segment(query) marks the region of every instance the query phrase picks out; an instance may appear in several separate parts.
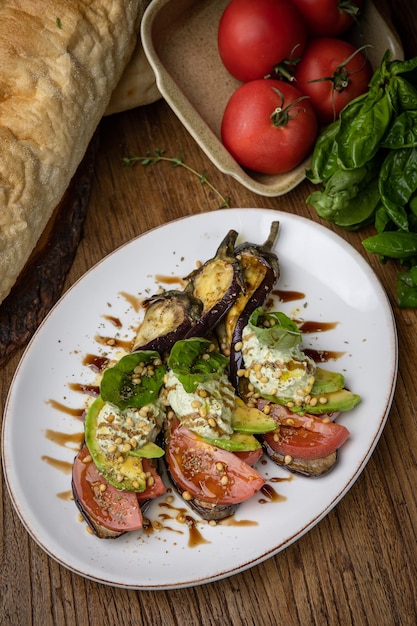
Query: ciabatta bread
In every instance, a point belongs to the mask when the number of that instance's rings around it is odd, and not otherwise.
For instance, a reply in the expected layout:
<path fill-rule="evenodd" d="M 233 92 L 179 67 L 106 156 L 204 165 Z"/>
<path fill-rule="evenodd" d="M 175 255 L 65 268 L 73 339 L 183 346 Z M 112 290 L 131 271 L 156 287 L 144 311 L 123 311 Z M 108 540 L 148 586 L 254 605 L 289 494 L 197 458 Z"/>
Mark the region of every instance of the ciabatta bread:
<path fill-rule="evenodd" d="M 52 213 L 61 199 L 83 156 L 100 120 L 107 108 L 113 91 L 118 83 L 135 47 L 140 20 L 147 3 L 135 0 L 1 0 L 0 5 L 0 303 L 6 297 L 29 257 Z"/>

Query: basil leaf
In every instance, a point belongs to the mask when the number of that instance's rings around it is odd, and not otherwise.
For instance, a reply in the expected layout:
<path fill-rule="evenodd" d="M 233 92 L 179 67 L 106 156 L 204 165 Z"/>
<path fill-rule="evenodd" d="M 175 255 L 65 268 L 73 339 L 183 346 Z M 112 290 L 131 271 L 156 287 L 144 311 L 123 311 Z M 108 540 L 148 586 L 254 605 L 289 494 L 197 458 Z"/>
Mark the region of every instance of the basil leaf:
<path fill-rule="evenodd" d="M 351 170 L 339 170 L 329 179 L 323 191 L 314 192 L 307 198 L 306 202 L 315 208 L 319 216 L 340 226 L 348 228 L 357 228 L 367 223 L 374 213 L 380 201 L 378 186 L 378 164 L 371 163 L 365 166 Z"/>
<path fill-rule="evenodd" d="M 406 110 L 397 117 L 391 125 L 384 139 L 381 144 L 381 147 L 391 149 L 397 149 L 417 146 L 417 109 L 415 110 Z M 416 92 L 415 100 L 415 104 L 417 107 L 417 94 Z"/>
<path fill-rule="evenodd" d="M 163 384 L 166 368 L 161 362 L 160 355 L 154 351 L 139 351 L 124 356 L 112 367 L 104 371 L 100 386 L 100 394 L 103 401 L 112 403 L 121 410 L 131 407 L 139 408 L 148 404 L 153 403 L 158 399 L 159 393 Z M 135 370 L 143 363 L 145 365 L 141 374 L 135 374 Z"/>
<path fill-rule="evenodd" d="M 216 379 L 224 372 L 228 364 L 228 359 L 222 354 L 211 349 L 212 344 L 209 340 L 201 338 L 191 338 L 178 341 L 174 344 L 168 359 L 168 367 L 172 370 L 179 380 L 187 393 L 191 393 L 195 390 L 199 383 Z"/>
<path fill-rule="evenodd" d="M 389 63 L 389 71 L 392 76 L 396 75 L 414 73 L 417 68 L 417 57 L 416 57 L 405 60 L 395 60 Z M 411 77 L 407 76 L 407 80 L 412 80 L 412 82 L 416 82 Z"/>
<path fill-rule="evenodd" d="M 251 315 L 248 322 L 250 329 L 254 332 L 260 343 L 270 348 L 276 348 L 280 350 L 291 350 L 298 347 L 302 341 L 302 335 L 296 323 L 282 312 L 264 312 L 261 308 L 257 308 Z M 265 322 L 268 324 L 266 327 Z"/>
<path fill-rule="evenodd" d="M 362 242 L 366 250 L 371 253 L 375 253 L 385 257 L 400 259 L 406 259 L 417 254 L 417 233 L 401 231 L 385 231 L 366 239 Z"/>
<path fill-rule="evenodd" d="M 344 169 L 352 169 L 361 167 L 374 157 L 380 148 L 380 144 L 387 130 L 391 120 L 393 109 L 389 95 L 384 89 L 378 88 L 352 101 L 340 114 L 340 131 L 335 140 L 337 144 L 339 162 Z"/>
<path fill-rule="evenodd" d="M 413 193 L 409 200 L 409 206 L 412 216 L 417 217 L 417 191 Z M 412 230 L 416 230 L 414 227 Z"/>
<path fill-rule="evenodd" d="M 409 272 L 402 272 L 397 275 L 397 291 L 399 306 L 402 308 L 413 308 L 417 307 L 417 266 L 413 266 Z"/>
<path fill-rule="evenodd" d="M 410 110 L 411 111 L 416 109 L 417 90 L 416 90 L 415 86 L 400 76 L 391 77 L 389 84 L 389 92 L 393 101 L 394 107 L 399 113 Z"/>
<path fill-rule="evenodd" d="M 381 168 L 379 179 L 379 190 L 381 198 L 389 216 L 399 229 L 404 230 L 409 230 L 406 206 L 410 198 L 417 188 L 417 148 L 404 148 L 399 150 L 390 151 Z"/>
<path fill-rule="evenodd" d="M 314 147 L 310 169 L 306 171 L 306 175 L 309 180 L 316 184 L 326 181 L 337 171 L 339 167 L 337 159 L 337 144 L 335 141 L 340 125 L 339 120 L 329 125 L 319 136 Z"/>
<path fill-rule="evenodd" d="M 389 227 L 392 223 L 388 215 L 385 207 L 380 203 L 376 210 L 375 215 L 375 226 L 377 233 L 379 233 L 389 229 Z"/>

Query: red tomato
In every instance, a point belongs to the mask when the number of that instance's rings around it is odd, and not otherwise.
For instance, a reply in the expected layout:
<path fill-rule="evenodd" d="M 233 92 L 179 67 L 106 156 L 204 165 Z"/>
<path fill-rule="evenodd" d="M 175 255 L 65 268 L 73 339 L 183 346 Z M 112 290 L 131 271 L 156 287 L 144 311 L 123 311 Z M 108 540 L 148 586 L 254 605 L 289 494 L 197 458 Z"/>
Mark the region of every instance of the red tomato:
<path fill-rule="evenodd" d="M 153 463 L 151 459 L 142 459 L 142 467 L 145 472 L 150 474 L 153 480 L 150 486 L 148 480 L 148 486 L 145 491 L 140 493 L 136 491 L 136 495 L 140 503 L 147 500 L 155 498 L 165 493 L 166 489 L 164 484 Z"/>
<path fill-rule="evenodd" d="M 262 435 L 271 448 L 280 454 L 299 459 L 317 459 L 322 458 L 336 451 L 346 440 L 350 436 L 347 428 L 340 424 L 307 414 L 302 416 L 292 414 L 281 418 L 279 428 L 275 431 Z"/>
<path fill-rule="evenodd" d="M 317 135 L 318 123 L 313 109 L 308 98 L 301 99 L 303 94 L 287 82 L 269 79 L 261 79 L 243 84 L 232 95 L 225 109 L 222 121 L 221 130 L 223 144 L 240 165 L 251 170 L 267 174 L 281 174 L 292 170 L 304 160 L 312 149 Z"/>
<path fill-rule="evenodd" d="M 320 122 L 327 124 L 337 119 L 341 111 L 349 102 L 367 91 L 372 74 L 372 68 L 365 55 L 351 44 L 343 40 L 332 38 L 318 38 L 310 41 L 297 67 L 294 75 L 297 87 L 305 94 L 309 96 Z"/>
<path fill-rule="evenodd" d="M 241 460 L 248 464 L 248 465 L 253 466 L 259 461 L 263 454 L 262 448 L 251 451 L 238 451 L 233 453 Z"/>
<path fill-rule="evenodd" d="M 214 503 L 219 505 L 238 504 L 252 497 L 264 485 L 265 481 L 261 475 L 233 453 L 210 445 L 184 426 L 180 425 L 172 431 L 166 455 L 166 460 L 171 476 L 179 488 L 190 493 L 194 497 L 205 502 Z"/>
<path fill-rule="evenodd" d="M 363 5 L 363 0 L 292 0 L 304 17 L 306 22 L 308 33 L 311 36 L 322 36 L 339 37 L 351 27 L 360 16 L 360 10 Z"/>
<path fill-rule="evenodd" d="M 275 67 L 281 64 L 291 66 L 294 61 L 302 55 L 306 41 L 306 27 L 304 19 L 291 0 L 231 0 L 227 6 L 221 17 L 218 30 L 218 45 L 219 53 L 225 67 L 234 77 L 243 82 L 265 77 L 273 73 Z"/>
<path fill-rule="evenodd" d="M 136 493 L 120 491 L 105 481 L 98 471 L 93 461 L 84 464 L 83 460 L 90 452 L 85 444 L 74 461 L 72 477 L 73 487 L 84 510 L 90 518 L 102 526 L 112 531 L 121 533 L 136 530 L 142 528 L 142 515 Z M 103 484 L 107 486 L 103 492 L 99 486 Z"/>

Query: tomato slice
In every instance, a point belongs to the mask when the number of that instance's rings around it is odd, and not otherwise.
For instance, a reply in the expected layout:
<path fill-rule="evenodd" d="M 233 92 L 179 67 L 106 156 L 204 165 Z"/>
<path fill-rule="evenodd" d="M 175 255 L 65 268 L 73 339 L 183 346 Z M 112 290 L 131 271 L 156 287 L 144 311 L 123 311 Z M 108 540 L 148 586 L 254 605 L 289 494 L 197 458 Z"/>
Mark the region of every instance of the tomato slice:
<path fill-rule="evenodd" d="M 224 450 L 207 443 L 186 427 L 180 425 L 172 431 L 166 453 L 166 460 L 172 477 L 178 487 L 188 493 L 194 498 L 217 505 L 238 504 L 252 497 L 264 485 L 265 480 L 256 470 L 239 458 L 235 453 Z"/>
<path fill-rule="evenodd" d="M 148 480 L 148 485 L 145 491 L 140 493 L 136 492 L 135 496 L 136 495 L 139 502 L 143 502 L 147 500 L 152 499 L 164 494 L 166 490 L 165 486 L 160 476 L 151 459 L 142 459 L 142 465 L 145 472 L 150 474 L 153 480 L 151 485 Z"/>
<path fill-rule="evenodd" d="M 108 483 L 99 473 L 93 461 L 87 462 L 83 461 L 90 452 L 85 444 L 78 454 L 74 462 L 72 476 L 74 489 L 82 507 L 90 518 L 101 526 L 114 532 L 124 533 L 142 528 L 142 515 L 138 499 L 135 492 L 123 492 Z M 105 485 L 104 491 L 101 485 Z"/>
<path fill-rule="evenodd" d="M 303 459 L 318 459 L 333 453 L 342 446 L 349 436 L 349 430 L 344 426 L 335 422 L 308 414 L 300 415 L 286 413 L 279 421 L 279 425 L 276 430 L 263 435 L 264 439 L 273 450 L 283 455 L 289 455 L 294 458 Z"/>
<path fill-rule="evenodd" d="M 234 452 L 235 456 L 236 456 L 247 464 L 253 466 L 259 461 L 263 454 L 262 448 L 251 451 L 238 451 Z"/>

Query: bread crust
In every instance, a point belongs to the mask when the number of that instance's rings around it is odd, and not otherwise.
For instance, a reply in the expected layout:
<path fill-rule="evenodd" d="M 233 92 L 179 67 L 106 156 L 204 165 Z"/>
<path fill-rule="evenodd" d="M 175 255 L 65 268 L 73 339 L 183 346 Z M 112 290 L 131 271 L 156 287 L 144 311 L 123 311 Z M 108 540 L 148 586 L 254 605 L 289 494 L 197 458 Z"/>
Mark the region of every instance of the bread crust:
<path fill-rule="evenodd" d="M 137 0 L 41 0 L 1 0 L 0 5 L 0 303 L 7 296 L 30 255 L 55 208 L 61 199 L 83 156 L 135 47 L 140 20 L 148 2 Z"/>
<path fill-rule="evenodd" d="M 147 105 L 155 102 L 162 97 L 156 84 L 155 74 L 148 61 L 139 37 L 136 47 L 128 64 L 111 98 L 105 114 L 106 116 L 125 111 L 141 106 Z"/>

